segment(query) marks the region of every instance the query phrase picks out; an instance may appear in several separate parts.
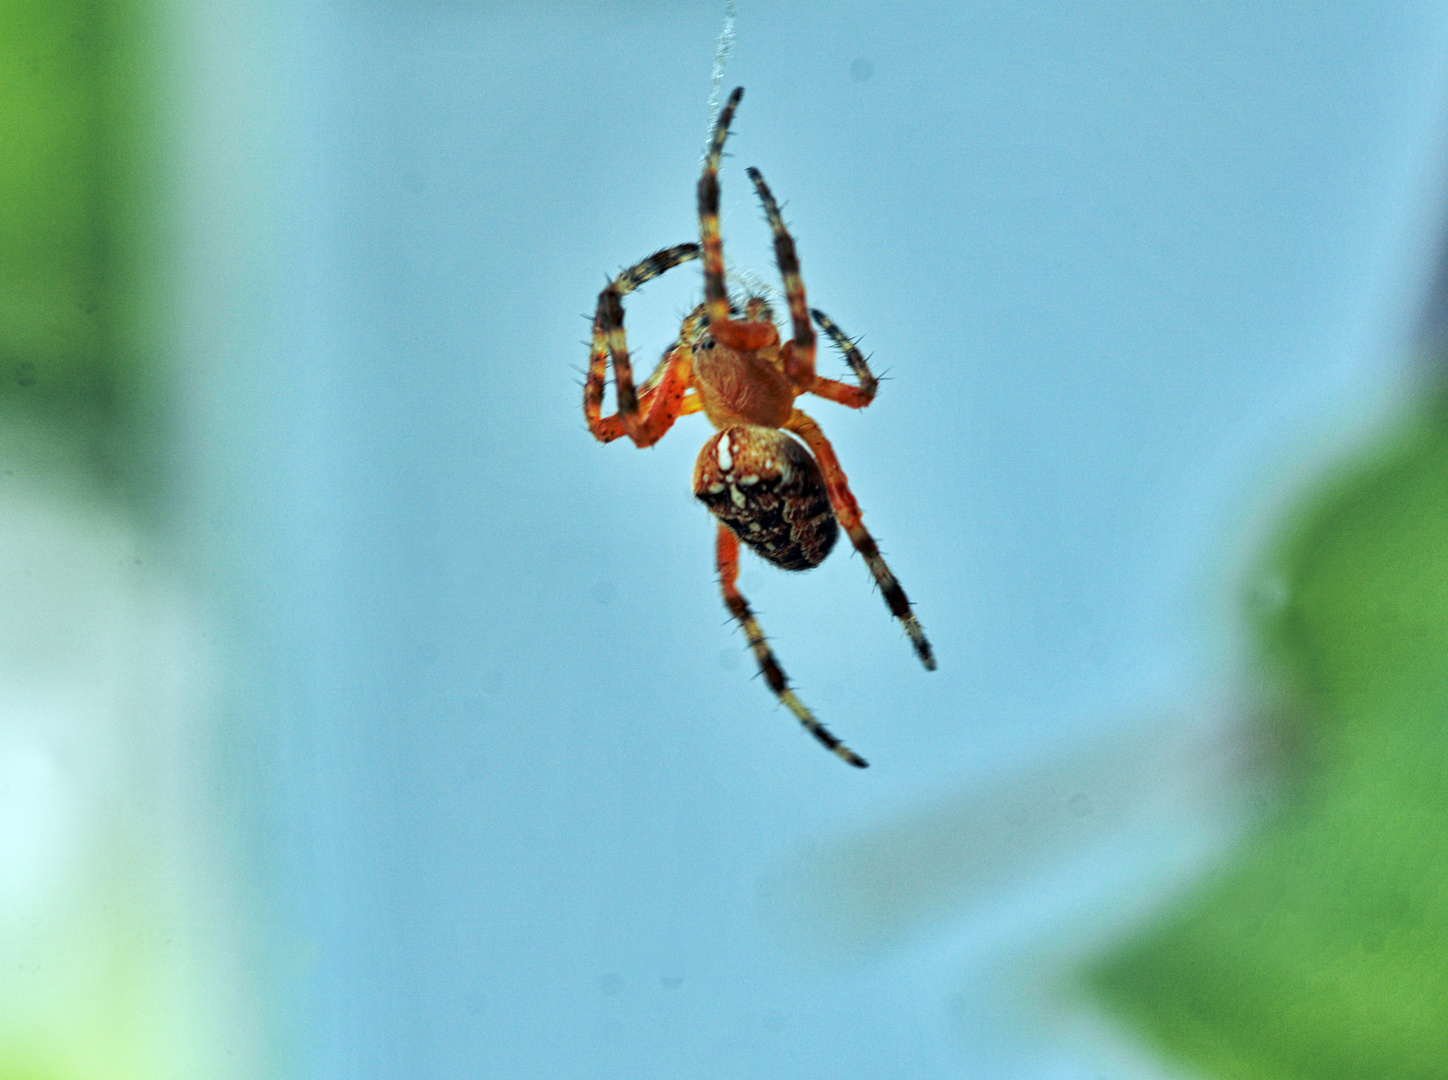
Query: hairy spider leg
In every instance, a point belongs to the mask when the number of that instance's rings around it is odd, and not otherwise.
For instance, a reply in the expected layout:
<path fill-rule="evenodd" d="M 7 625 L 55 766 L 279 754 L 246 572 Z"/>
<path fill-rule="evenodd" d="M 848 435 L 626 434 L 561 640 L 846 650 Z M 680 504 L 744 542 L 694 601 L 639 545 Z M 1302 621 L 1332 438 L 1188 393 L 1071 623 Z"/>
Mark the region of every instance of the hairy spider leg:
<path fill-rule="evenodd" d="M 890 611 L 903 625 L 921 662 L 927 670 L 935 670 L 936 664 L 931 647 L 903 589 L 888 567 L 874 540 L 862 523 L 861 512 L 848 484 L 846 476 L 828 440 L 813 419 L 796 408 L 783 427 L 799 436 L 810 449 L 823 474 L 831 506 L 839 523 L 846 531 L 853 545 L 862 556 L 879 587 Z"/>
<path fill-rule="evenodd" d="M 799 390 L 807 391 L 851 408 L 864 408 L 873 401 L 878 385 L 864 358 L 845 334 L 821 311 L 808 308 L 805 289 L 800 272 L 796 249 L 770 189 L 757 169 L 749 168 L 747 173 L 755 185 L 773 233 L 776 259 L 785 287 L 794 336 L 781 352 L 786 373 Z M 811 313 L 841 351 L 859 382 L 857 386 L 818 376 L 815 370 L 816 338 L 809 320 Z"/>
<path fill-rule="evenodd" d="M 648 445 L 657 440 L 673 421 L 669 407 L 675 397 L 680 397 L 689 380 L 659 378 L 661 393 L 649 404 L 662 409 L 657 416 L 650 410 L 652 423 L 640 422 L 638 397 L 634 386 L 623 323 L 622 297 L 649 280 L 698 255 L 698 245 L 684 244 L 657 252 L 621 273 L 600 294 L 594 320 L 588 381 L 585 386 L 584 409 L 591 431 L 602 441 L 611 441 L 620 432 L 629 434 L 639 446 Z M 614 362 L 618 412 L 607 425 L 597 420 L 601 410 L 607 359 L 611 355 Z"/>
<path fill-rule="evenodd" d="M 642 418 L 637 429 L 643 439 L 639 446 L 650 445 L 662 437 L 675 419 L 702 411 L 702 403 L 693 389 L 690 357 L 694 346 L 701 341 L 707 330 L 703 304 L 699 304 L 684 320 L 677 342 L 662 358 L 652 374 L 640 385 L 639 406 Z M 623 416 L 618 413 L 605 418 L 598 418 L 598 404 L 594 402 L 592 415 L 586 387 L 585 410 L 591 431 L 601 442 L 608 443 L 628 433 Z M 602 397 L 602 378 L 600 374 L 597 397 Z M 606 360 L 605 354 L 600 361 L 600 367 Z"/>
<path fill-rule="evenodd" d="M 700 344 L 707 335 L 708 327 L 704 303 L 699 303 L 683 320 L 675 348 L 689 351 L 691 355 L 694 348 Z M 702 411 L 703 405 L 691 380 L 677 411 L 678 418 Z M 655 370 L 643 385 L 643 394 L 646 399 L 668 370 L 671 357 L 667 352 Z"/>
<path fill-rule="evenodd" d="M 632 416 L 619 412 L 590 423 L 590 430 L 599 441 L 607 443 L 627 434 L 640 449 L 658 442 L 679 417 L 699 410 L 701 406 L 697 398 L 688 395 L 692 377 L 691 352 L 676 346 L 668 352 L 660 365 L 657 381 L 639 397 L 639 411 Z"/>
<path fill-rule="evenodd" d="M 815 370 L 816 336 L 810 318 L 806 295 L 793 240 L 784 223 L 775 199 L 759 171 L 752 167 L 746 170 L 764 207 L 766 217 L 773 233 L 776 262 L 782 278 L 791 319 L 793 338 L 780 350 L 785 374 L 801 393 L 813 391 L 818 380 Z"/>
<path fill-rule="evenodd" d="M 584 414 L 591 433 L 602 442 L 609 442 L 627 433 L 641 448 L 657 441 L 677 417 L 698 407 L 684 409 L 684 395 L 690 385 L 689 350 L 675 347 L 647 383 L 642 403 L 634 385 L 623 322 L 622 297 L 665 271 L 699 256 L 699 245 L 688 243 L 658 251 L 616 276 L 600 294 L 593 324 L 589 364 L 584 391 Z M 608 418 L 601 417 L 607 366 L 611 356 L 614 365 L 618 411 Z"/>
<path fill-rule="evenodd" d="M 817 395 L 851 408 L 863 408 L 872 403 L 878 388 L 878 379 L 870 372 L 867 362 L 856 346 L 830 318 L 818 309 L 811 309 L 811 313 L 821 328 L 844 355 L 847 363 L 858 380 L 858 386 L 822 377 L 818 378 L 813 392 Z"/>
<path fill-rule="evenodd" d="M 703 256 L 705 305 L 711 334 L 717 342 L 736 351 L 752 352 L 778 341 L 778 331 L 771 321 L 737 321 L 732 318 L 726 283 L 719 224 L 719 198 L 718 165 L 734 113 L 744 91 L 740 86 L 732 92 L 719 116 L 704 164 L 697 191 L 697 198 Z"/>
<path fill-rule="evenodd" d="M 775 658 L 746 600 L 737 588 L 739 542 L 733 531 L 720 522 L 717 531 L 716 555 L 721 589 L 726 607 L 742 627 L 762 674 L 777 697 L 818 741 L 849 764 L 861 768 L 867 767 L 867 762 L 854 753 L 824 727 L 789 687 L 785 674 Z"/>
<path fill-rule="evenodd" d="M 718 215 L 719 199 L 718 166 L 730 124 L 743 94 L 743 87 L 738 87 L 731 93 L 719 115 L 705 160 L 697 191 L 704 269 L 706 310 L 711 326 L 730 322 L 730 308 L 726 285 Z"/>

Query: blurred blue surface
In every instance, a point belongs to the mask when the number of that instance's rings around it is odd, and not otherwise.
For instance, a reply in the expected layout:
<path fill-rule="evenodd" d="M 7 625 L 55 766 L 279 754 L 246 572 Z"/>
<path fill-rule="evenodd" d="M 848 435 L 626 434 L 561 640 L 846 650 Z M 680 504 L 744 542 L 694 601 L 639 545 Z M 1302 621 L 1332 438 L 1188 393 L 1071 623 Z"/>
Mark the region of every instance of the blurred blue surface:
<path fill-rule="evenodd" d="M 1216 849 L 1236 818 L 1207 808 L 1164 831 L 1156 822 L 1030 848 L 1009 874 L 987 864 L 923 921 L 858 951 L 845 939 L 810 948 L 774 891 L 812 857 L 899 821 L 942 830 L 942 860 L 962 819 L 928 807 L 1074 758 L 1127 730 L 1229 729 L 1237 692 L 1239 575 L 1290 483 L 1367 429 L 1415 386 L 1408 348 L 1441 231 L 1445 6 L 1012 4 L 920 7 L 742 5 L 726 83 L 748 88 L 722 173 L 725 248 L 732 261 L 775 281 L 767 236 L 742 167 L 757 165 L 786 204 L 811 302 L 829 312 L 892 377 L 868 411 L 812 406 L 937 648 L 941 670 L 924 674 L 852 554 L 792 577 L 750 560 L 741 582 L 804 699 L 873 766 L 858 775 L 813 744 L 760 684 L 716 593 L 710 520 L 687 486 L 708 423 L 688 417 L 653 451 L 595 444 L 582 425 L 577 380 L 592 303 L 606 276 L 655 249 L 695 237 L 694 192 L 719 6 L 491 9 L 460 5 L 303 3 L 264 11 L 219 2 L 195 8 L 180 35 L 192 61 L 186 324 L 191 381 L 189 531 L 252 637 L 263 728 L 276 732 L 281 904 L 305 970 L 289 988 L 304 1075 L 323 1077 L 1095 1077 L 1086 1052 L 1042 1043 L 1030 998 L 1062 975 L 1031 943 L 1092 937 Z M 1027 784 L 1042 832 L 1071 837 L 1072 792 L 1192 781 L 1192 756 L 1154 774 L 1153 755 L 1093 751 L 1101 769 L 1060 789 Z M 627 329 L 642 367 L 663 351 L 700 288 L 696 263 L 630 298 Z"/>

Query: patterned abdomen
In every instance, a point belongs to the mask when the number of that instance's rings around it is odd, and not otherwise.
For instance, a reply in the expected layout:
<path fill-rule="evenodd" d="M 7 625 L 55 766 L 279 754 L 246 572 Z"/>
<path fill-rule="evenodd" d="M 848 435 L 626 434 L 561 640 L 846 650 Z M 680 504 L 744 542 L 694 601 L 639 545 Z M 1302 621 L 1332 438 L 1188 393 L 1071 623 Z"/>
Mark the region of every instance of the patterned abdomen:
<path fill-rule="evenodd" d="M 821 564 L 838 538 L 838 528 L 818 465 L 804 447 L 782 431 L 766 427 L 736 426 L 718 432 L 702 449 L 694 469 L 694 493 L 708 509 L 763 558 L 786 570 L 806 570 Z"/>

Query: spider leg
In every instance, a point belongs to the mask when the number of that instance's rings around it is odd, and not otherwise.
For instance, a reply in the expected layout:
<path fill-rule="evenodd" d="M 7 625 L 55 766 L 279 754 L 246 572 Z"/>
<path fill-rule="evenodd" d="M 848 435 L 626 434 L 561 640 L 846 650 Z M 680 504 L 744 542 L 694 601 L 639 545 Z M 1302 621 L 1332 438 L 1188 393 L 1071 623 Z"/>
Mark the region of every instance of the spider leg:
<path fill-rule="evenodd" d="M 825 377 L 818 377 L 811 391 L 816 395 L 847 407 L 858 409 L 868 407 L 873 402 L 873 395 L 867 395 L 861 387 Z"/>
<path fill-rule="evenodd" d="M 651 380 L 652 384 L 639 396 L 636 415 L 630 417 L 620 411 L 608 417 L 589 417 L 589 429 L 599 441 L 606 443 L 628 434 L 639 447 L 651 446 L 663 436 L 678 417 L 699 411 L 702 407 L 696 396 L 686 396 L 691 384 L 692 367 L 688 349 L 676 346 L 668 354 Z"/>
<path fill-rule="evenodd" d="M 783 281 L 793 329 L 793 338 L 781 351 L 785 373 L 801 392 L 813 391 L 817 380 L 815 369 L 816 336 L 812 326 L 794 242 L 784 223 L 775 199 L 758 170 L 752 167 L 746 170 L 760 198 L 773 233 L 776 261 Z"/>
<path fill-rule="evenodd" d="M 718 165 L 730 123 L 743 92 L 743 88 L 736 88 L 721 111 L 705 161 L 698 187 L 697 196 L 704 264 L 705 304 L 710 334 L 721 344 L 739 351 L 754 351 L 778 341 L 778 332 L 772 323 L 755 323 L 733 320 L 727 289 L 719 225 L 719 202 Z"/>
<path fill-rule="evenodd" d="M 730 124 L 743 93 L 743 87 L 733 90 L 719 115 L 705 160 L 697 191 L 697 197 L 703 253 L 706 309 L 711 327 L 716 329 L 731 322 L 719 226 L 719 199 L 718 166 Z"/>
<path fill-rule="evenodd" d="M 705 335 L 708 327 L 704 317 L 705 307 L 701 302 L 684 318 L 676 344 L 665 356 L 641 388 L 640 411 L 644 414 L 643 429 L 650 434 L 649 443 L 657 442 L 677 418 L 702 411 L 703 406 L 692 386 L 692 349 Z"/>
<path fill-rule="evenodd" d="M 936 664 L 931 647 L 903 589 L 888 567 L 874 540 L 863 525 L 860 510 L 832 447 L 817 424 L 802 411 L 795 409 L 783 428 L 798 435 L 812 452 L 824 476 L 831 507 L 873 575 L 892 614 L 901 621 L 921 662 L 927 670 L 935 670 Z"/>
<path fill-rule="evenodd" d="M 622 297 L 658 275 L 699 255 L 699 246 L 689 243 L 659 251 L 617 275 L 601 293 L 594 318 L 588 370 L 584 391 L 584 414 L 590 430 L 600 441 L 608 442 L 628 433 L 640 447 L 658 440 L 678 413 L 669 414 L 669 402 L 681 397 L 689 384 L 689 370 L 678 372 L 668 365 L 677 357 L 671 352 L 646 395 L 648 414 L 640 420 L 640 400 L 634 384 L 623 324 Z M 605 419 L 601 416 L 607 365 L 613 359 L 619 412 Z"/>
<path fill-rule="evenodd" d="M 737 536 L 721 522 L 717 532 L 716 553 L 721 589 L 726 607 L 742 627 L 764 677 L 778 698 L 819 742 L 851 765 L 861 768 L 867 767 L 867 762 L 851 751 L 822 725 L 789 687 L 785 674 L 775 658 L 746 600 L 737 588 L 739 545 Z"/>
<path fill-rule="evenodd" d="M 872 402 L 878 389 L 878 381 L 869 369 L 867 362 L 856 346 L 830 318 L 818 309 L 811 309 L 811 313 L 820 327 L 843 353 L 847 363 L 858 380 L 857 386 L 831 379 L 819 378 L 813 388 L 813 393 L 851 408 L 864 408 Z"/>

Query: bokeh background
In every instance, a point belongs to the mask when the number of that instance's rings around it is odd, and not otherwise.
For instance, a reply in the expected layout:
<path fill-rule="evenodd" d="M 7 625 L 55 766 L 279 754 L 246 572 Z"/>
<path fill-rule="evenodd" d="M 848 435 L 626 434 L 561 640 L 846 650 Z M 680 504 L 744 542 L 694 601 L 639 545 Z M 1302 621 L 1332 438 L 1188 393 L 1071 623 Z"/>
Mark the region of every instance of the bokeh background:
<path fill-rule="evenodd" d="M 937 649 L 941 670 L 925 674 L 848 551 L 806 576 L 748 562 L 741 583 L 805 700 L 873 766 L 859 774 L 817 748 L 762 687 L 716 593 L 710 520 L 687 487 L 707 423 L 690 417 L 648 453 L 591 440 L 578 407 L 588 314 L 605 277 L 657 248 L 689 240 L 721 4 L 531 5 L 6 0 L 0 27 L 0 1077 L 657 1077 L 1424 1078 L 1448 1075 L 1447 679 L 1448 435 L 1442 395 L 1446 5 L 741 5 L 724 84 L 748 87 L 722 172 L 724 241 L 732 263 L 772 279 L 769 240 L 742 169 L 755 164 L 785 202 L 810 293 L 891 376 L 869 411 L 813 406 Z M 700 291 L 694 264 L 629 298 L 628 333 L 644 364 L 662 351 Z"/>

